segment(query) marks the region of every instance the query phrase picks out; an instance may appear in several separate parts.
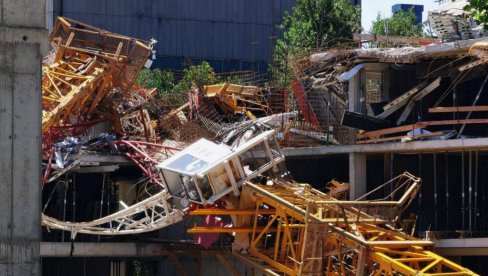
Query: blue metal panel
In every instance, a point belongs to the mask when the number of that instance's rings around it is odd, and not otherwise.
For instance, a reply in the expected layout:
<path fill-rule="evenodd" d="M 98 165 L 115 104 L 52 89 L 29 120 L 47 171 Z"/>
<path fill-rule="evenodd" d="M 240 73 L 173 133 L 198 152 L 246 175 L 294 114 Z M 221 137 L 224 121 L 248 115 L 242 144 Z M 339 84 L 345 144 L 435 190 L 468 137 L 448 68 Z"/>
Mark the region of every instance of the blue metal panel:
<path fill-rule="evenodd" d="M 65 1 L 62 6 L 63 6 L 63 13 L 72 13 L 74 10 L 74 2 L 72 1 Z M 54 8 L 56 8 L 55 6 Z"/>
<path fill-rule="evenodd" d="M 171 23 L 171 29 L 173 44 L 172 43 L 173 48 L 172 51 L 174 54 L 175 52 L 177 56 L 182 56 L 181 44 L 180 37 L 180 32 L 183 32 L 180 22 L 183 22 L 179 20 L 172 20 Z"/>
<path fill-rule="evenodd" d="M 255 8 L 257 8 L 256 12 L 255 12 L 257 16 L 256 21 L 257 24 L 265 24 L 267 18 L 269 14 L 267 8 L 265 4 L 265 2 L 269 2 L 267 1 L 259 1 L 254 0 Z"/>
<path fill-rule="evenodd" d="M 158 20 L 157 31 L 156 37 L 155 38 L 158 42 L 156 45 L 156 50 L 158 55 L 169 55 L 169 51 L 166 50 L 169 49 L 169 45 L 170 43 L 168 35 L 169 31 L 168 32 L 169 27 L 167 23 L 167 20 Z"/>
<path fill-rule="evenodd" d="M 113 1 L 113 0 L 111 2 L 114 16 L 115 15 L 117 15 L 121 16 L 127 14 L 125 13 L 129 13 L 129 11 L 127 11 L 127 6 L 126 2 L 130 1 L 132 0 L 117 0 Z"/>
<path fill-rule="evenodd" d="M 211 56 L 215 56 L 215 34 L 216 30 L 214 25 L 217 23 L 208 21 L 203 24 L 203 28 L 206 30 L 201 32 L 205 35 L 202 38 L 202 46 L 203 50 L 202 57 L 207 58 Z"/>
<path fill-rule="evenodd" d="M 88 0 L 84 1 L 79 1 L 80 6 L 84 6 L 83 7 L 86 13 L 93 14 L 95 14 L 100 10 L 99 5 L 100 4 L 98 0 Z M 79 11 L 83 13 L 83 9 Z"/>
<path fill-rule="evenodd" d="M 153 18 L 157 18 L 158 10 L 158 1 L 147 0 L 145 1 L 144 10 L 144 15 Z"/>
<path fill-rule="evenodd" d="M 177 18 L 177 2 L 179 1 L 163 1 L 164 3 L 165 8 L 164 13 L 164 17 L 172 19 Z"/>
<path fill-rule="evenodd" d="M 171 61 L 171 65 L 182 64 L 186 57 L 197 59 L 208 59 L 221 68 L 251 68 L 259 62 L 260 71 L 267 66 L 264 62 L 269 62 L 272 45 L 276 39 L 269 38 L 275 35 L 281 35 L 281 31 L 276 29 L 276 25 L 281 21 L 283 11 L 290 10 L 296 0 L 137 0 L 63 0 L 64 6 L 64 15 L 114 32 L 125 34 L 147 40 L 153 37 L 160 42 L 156 45 L 157 56 L 165 56 L 165 61 Z M 59 5 L 53 5 L 52 10 L 53 15 L 59 13 Z"/>
<path fill-rule="evenodd" d="M 208 58 L 212 58 L 218 55 L 222 58 L 226 58 L 224 57 L 223 48 L 223 44 L 222 39 L 225 39 L 223 35 L 224 30 L 225 32 L 224 26 L 226 25 L 220 22 L 216 22 L 214 25 L 215 29 L 214 35 L 214 39 L 215 43 L 213 45 L 214 50 L 212 55 L 208 56 Z"/>
<path fill-rule="evenodd" d="M 103 15 L 107 13 L 107 9 L 106 8 L 107 4 L 107 0 L 100 0 L 98 1 L 99 3 L 99 10 L 94 13 L 98 14 Z"/>
<path fill-rule="evenodd" d="M 139 13 L 139 8 L 141 3 L 143 3 L 143 0 L 141 1 L 137 1 L 125 0 L 126 5 L 125 14 L 129 16 L 137 16 Z"/>
<path fill-rule="evenodd" d="M 190 27 L 191 21 L 185 20 L 179 20 L 179 25 L 178 30 L 182 30 L 178 33 L 179 37 L 178 41 L 179 40 L 181 51 L 181 55 L 186 57 L 189 56 L 193 56 L 191 55 L 190 54 L 190 48 L 189 50 L 190 45 L 191 35 L 193 33 L 188 31 Z M 191 46 L 194 47 L 194 45 Z"/>
<path fill-rule="evenodd" d="M 176 4 L 176 14 L 172 15 L 175 16 L 179 19 L 183 20 L 188 18 L 186 13 L 186 9 L 185 8 L 187 4 L 188 6 L 188 0 L 178 0 Z"/>
<path fill-rule="evenodd" d="M 164 1 L 155 1 L 153 2 L 157 2 L 157 16 L 163 18 L 165 14 L 166 5 Z"/>
<path fill-rule="evenodd" d="M 229 14 L 228 6 L 229 6 L 227 2 L 229 0 L 213 0 L 213 5 L 215 16 L 215 20 L 223 22 L 228 22 L 228 12 Z"/>

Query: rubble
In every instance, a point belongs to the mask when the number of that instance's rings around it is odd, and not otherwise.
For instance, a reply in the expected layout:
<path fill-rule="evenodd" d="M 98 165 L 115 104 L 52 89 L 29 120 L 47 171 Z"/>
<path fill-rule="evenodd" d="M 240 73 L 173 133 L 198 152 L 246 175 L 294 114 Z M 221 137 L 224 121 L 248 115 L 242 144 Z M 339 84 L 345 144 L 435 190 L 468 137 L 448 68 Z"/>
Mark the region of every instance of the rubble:
<path fill-rule="evenodd" d="M 473 19 L 469 17 L 470 12 L 463 10 L 469 3 L 469 1 L 460 0 L 462 1 L 447 1 L 434 10 L 428 12 L 429 21 L 434 32 L 441 38 L 445 40 L 454 40 L 476 38 L 483 35 L 483 26 L 479 26 Z"/>
<path fill-rule="evenodd" d="M 224 84 L 205 86 L 203 92 L 206 97 L 214 101 L 220 108 L 223 112 L 234 115 L 238 113 L 245 114 L 250 119 L 256 119 L 257 117 L 252 113 L 257 111 L 263 114 L 269 114 L 269 108 L 266 100 L 266 96 L 259 87 L 251 86 L 236 85 L 225 83 Z"/>
<path fill-rule="evenodd" d="M 235 233 L 233 248 L 237 255 L 251 262 L 256 258 L 276 272 L 293 275 L 322 273 L 326 266 L 329 273 L 355 275 L 378 273 L 412 275 L 420 271 L 448 275 L 476 275 L 470 271 L 431 252 L 432 242 L 411 237 L 403 232 L 401 215 L 419 192 L 421 179 L 406 172 L 379 186 L 356 201 L 345 200 L 349 184 L 333 180 L 324 187 L 330 191 L 325 193 L 292 179 L 284 164 L 285 159 L 279 144 L 298 145 L 293 137 L 301 137 L 306 144 L 334 145 L 349 143 L 356 133 L 349 127 L 361 128 L 366 124 L 374 125 L 357 133 L 358 143 L 371 143 L 423 137 L 449 137 L 449 132 L 425 131 L 426 127 L 455 124 L 488 123 L 487 119 L 476 119 L 421 121 L 403 125 L 410 118 L 414 107 L 442 86 L 445 75 L 436 74 L 448 64 L 458 68 L 480 59 L 477 55 L 485 49 L 482 39 L 416 48 L 392 49 L 336 49 L 311 55 L 296 61 L 295 70 L 300 77 L 292 85 L 294 99 L 291 104 L 287 93 L 253 86 L 224 83 L 167 95 L 159 95 L 156 90 L 139 87 L 133 83 L 148 58 L 154 43 L 118 35 L 66 18 L 58 18 L 51 37 L 52 50 L 43 67 L 43 118 L 42 122 L 44 163 L 42 224 L 49 230 L 69 231 L 72 242 L 80 234 L 116 236 L 149 232 L 173 225 L 192 215 L 207 216 L 202 226 L 196 225 L 187 231 L 196 234 Z M 346 84 L 373 63 L 383 63 L 395 69 L 406 64 L 431 63 L 440 58 L 447 62 L 433 68 L 420 78 L 425 80 L 383 106 L 383 112 L 378 114 L 349 108 L 365 102 L 346 89 Z M 77 215 L 77 195 L 81 189 L 99 189 L 99 194 L 84 192 L 84 196 L 101 197 L 90 201 L 92 214 Z M 217 235 L 195 238 L 203 246 L 211 246 Z M 395 122 L 401 126 L 390 128 L 384 127 L 401 108 L 403 112 Z M 391 193 L 378 197 L 375 193 L 381 189 Z M 384 136 L 408 132 L 400 137 Z M 456 81 L 459 73 L 449 71 Z M 225 216 L 229 221 L 218 220 L 217 216 Z M 296 105 L 299 110 L 290 110 L 289 105 Z M 442 109 L 433 109 L 433 113 L 442 113 Z"/>
<path fill-rule="evenodd" d="M 44 203 L 43 225 L 49 228 L 70 231 L 73 237 L 78 233 L 102 235 L 114 235 L 140 233 L 164 227 L 183 219 L 187 207 L 176 208 L 175 195 L 171 194 L 157 165 L 172 156 L 191 143 L 203 137 L 210 139 L 225 133 L 225 129 L 242 120 L 244 115 L 251 119 L 257 119 L 256 115 L 263 117 L 257 120 L 254 125 L 265 123 L 279 128 L 283 122 L 293 117 L 292 113 L 281 116 L 277 114 L 267 117 L 272 112 L 268 109 L 266 92 L 255 86 L 236 85 L 227 83 L 205 87 L 205 91 L 174 93 L 171 97 L 158 95 L 157 90 L 139 87 L 134 82 L 139 72 L 147 62 L 154 42 L 148 42 L 112 33 L 66 18 L 58 18 L 50 37 L 52 52 L 44 59 L 43 72 L 43 119 L 42 123 L 44 167 L 43 187 L 50 195 Z M 113 207 L 100 205 L 100 216 L 90 221 L 80 222 L 74 218 L 56 218 L 49 214 L 53 194 L 62 190 L 60 186 L 75 185 L 75 174 L 99 173 L 103 174 L 120 171 L 120 164 L 132 164 L 141 170 L 141 177 L 135 185 L 145 190 L 145 194 L 137 195 L 134 202 L 121 203 L 124 209 L 114 213 Z M 244 133 L 233 132 L 224 134 L 239 146 L 247 141 L 235 138 Z M 106 194 L 111 189 L 108 185 L 102 188 L 101 202 L 108 199 Z M 254 128 L 257 133 L 248 133 L 248 138 L 259 133 L 262 127 Z"/>
<path fill-rule="evenodd" d="M 296 74 L 304 80 L 300 83 L 295 82 L 292 86 L 304 119 L 318 129 L 333 128 L 336 133 L 330 134 L 341 144 L 358 144 L 398 141 L 410 141 L 420 139 L 448 139 L 453 137 L 460 138 L 466 125 L 488 123 L 485 118 L 470 118 L 472 112 L 485 110 L 480 106 L 476 106 L 478 97 L 473 97 L 472 103 L 457 103 L 451 107 L 444 106 L 447 95 L 454 93 L 454 89 L 468 85 L 474 90 L 473 84 L 469 84 L 469 80 L 484 76 L 486 37 L 417 47 L 388 48 L 342 49 L 338 48 L 308 55 L 295 62 Z M 406 88 L 407 82 L 402 87 L 381 76 L 401 75 L 402 70 L 414 75 L 417 81 L 410 81 L 412 86 Z M 337 133 L 338 125 L 359 129 L 357 136 L 352 142 L 344 139 Z M 469 112 L 466 117 L 455 119 L 443 119 L 439 115 L 442 111 L 451 112 Z M 372 87 L 370 92 L 362 90 L 365 85 L 370 85 L 380 82 L 379 86 Z M 359 90 L 351 91 L 351 84 L 359 76 L 357 84 Z M 446 129 L 441 126 L 460 125 L 460 129 Z M 350 86 L 346 96 L 342 96 L 345 90 L 339 87 L 346 85 Z M 476 90 L 480 93 L 484 90 L 484 80 Z M 331 107 L 330 115 L 323 113 L 327 106 Z M 393 85 L 397 90 L 403 90 L 402 94 L 392 90 Z M 381 86 L 386 82 L 388 86 Z M 461 106 L 467 104 L 472 106 Z"/>

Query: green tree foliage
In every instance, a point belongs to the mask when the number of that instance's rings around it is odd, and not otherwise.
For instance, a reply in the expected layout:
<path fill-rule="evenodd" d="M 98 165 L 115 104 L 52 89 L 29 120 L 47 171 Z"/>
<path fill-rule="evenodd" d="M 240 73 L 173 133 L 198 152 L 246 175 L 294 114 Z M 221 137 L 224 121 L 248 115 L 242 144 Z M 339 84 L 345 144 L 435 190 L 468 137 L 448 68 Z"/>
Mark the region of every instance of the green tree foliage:
<path fill-rule="evenodd" d="M 422 25 L 416 24 L 417 16 L 411 11 L 405 12 L 407 11 L 400 10 L 392 15 L 391 17 L 383 18 L 378 14 L 377 18 L 372 24 L 372 28 L 371 33 L 378 35 L 407 36 L 420 37 L 423 35 Z"/>
<path fill-rule="evenodd" d="M 483 24 L 484 28 L 484 30 L 488 31 L 488 0 L 470 0 L 468 5 L 464 8 L 467 11 L 471 11 L 472 13 L 471 12 L 472 17 L 476 20 L 478 24 Z"/>
<path fill-rule="evenodd" d="M 360 8 L 353 6 L 349 0 L 298 0 L 291 13 L 285 12 L 283 18 L 283 22 L 279 27 L 284 30 L 283 39 L 279 39 L 276 44 L 273 55 L 274 63 L 271 68 L 274 84 L 280 86 L 288 86 L 291 74 L 288 59 L 290 56 L 299 55 L 314 48 L 318 48 L 331 47 L 343 42 L 351 40 L 353 33 L 361 31 L 360 20 Z"/>
<path fill-rule="evenodd" d="M 198 88 L 201 91 L 203 91 L 203 86 L 205 85 L 214 84 L 219 80 L 213 68 L 207 62 L 203 61 L 200 65 L 193 65 L 189 67 L 184 69 L 184 76 L 177 84 L 174 89 L 176 91 L 188 91 L 194 88 Z"/>
<path fill-rule="evenodd" d="M 174 77 L 172 72 L 168 71 L 164 71 L 159 69 L 151 70 L 147 69 L 143 69 L 140 73 L 136 81 L 137 84 L 143 87 L 148 88 L 158 88 L 159 93 L 163 94 L 172 91 L 174 87 Z"/>
<path fill-rule="evenodd" d="M 143 69 L 140 73 L 136 81 L 136 83 L 145 88 L 157 88 L 160 94 L 165 94 L 173 92 L 185 92 L 198 87 L 203 92 L 203 85 L 214 84 L 218 82 L 218 77 L 209 63 L 204 61 L 199 65 L 193 65 L 183 70 L 184 76 L 178 83 L 176 83 L 172 72 L 158 69 L 153 70 Z"/>

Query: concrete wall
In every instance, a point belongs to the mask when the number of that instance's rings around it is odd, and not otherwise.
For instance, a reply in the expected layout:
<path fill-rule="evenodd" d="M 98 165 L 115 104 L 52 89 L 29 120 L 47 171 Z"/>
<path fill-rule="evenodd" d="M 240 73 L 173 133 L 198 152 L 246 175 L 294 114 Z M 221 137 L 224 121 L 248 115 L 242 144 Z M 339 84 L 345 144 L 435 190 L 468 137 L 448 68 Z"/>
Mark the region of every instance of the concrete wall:
<path fill-rule="evenodd" d="M 41 161 L 40 157 L 41 107 L 41 52 L 46 45 L 47 35 L 45 28 L 45 2 L 41 0 L 0 0 L 1 15 L 0 20 L 0 275 L 40 275 L 39 243 L 41 230 L 40 225 L 40 197 Z"/>

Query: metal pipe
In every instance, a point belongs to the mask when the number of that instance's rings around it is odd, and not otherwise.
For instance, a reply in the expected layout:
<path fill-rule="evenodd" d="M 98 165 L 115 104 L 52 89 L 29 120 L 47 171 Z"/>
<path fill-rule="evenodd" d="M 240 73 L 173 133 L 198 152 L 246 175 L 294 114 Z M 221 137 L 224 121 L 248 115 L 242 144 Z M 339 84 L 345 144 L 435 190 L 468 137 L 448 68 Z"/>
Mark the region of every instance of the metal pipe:
<path fill-rule="evenodd" d="M 329 141 L 330 141 L 329 137 L 330 133 L 329 135 L 331 129 L 330 122 L 330 110 L 331 106 L 330 101 L 327 101 L 327 135 L 326 137 L 327 141 L 327 145 L 329 145 Z M 330 95 L 329 98 L 331 98 Z"/>
<path fill-rule="evenodd" d="M 434 179 L 434 226 L 435 230 L 438 230 L 438 214 L 437 207 L 438 203 L 437 198 L 437 157 L 436 153 L 433 153 L 433 163 L 434 169 L 433 167 Z"/>
<path fill-rule="evenodd" d="M 487 74 L 475 98 L 472 104 L 472 106 L 475 106 L 477 103 L 480 97 L 482 92 L 484 91 L 484 88 L 488 80 L 488 76 Z M 457 136 L 458 140 L 460 138 L 463 132 L 466 125 L 466 123 L 464 123 L 461 127 Z M 466 119 L 469 119 L 472 113 L 470 110 L 466 116 Z"/>
<path fill-rule="evenodd" d="M 477 218 L 479 214 L 478 211 L 477 205 L 478 199 L 477 201 L 478 193 L 478 176 L 479 156 L 479 152 L 477 149 L 475 152 L 475 179 L 474 186 L 475 184 L 474 193 L 474 229 L 476 232 L 477 228 Z"/>
<path fill-rule="evenodd" d="M 76 174 L 73 174 L 73 182 L 72 189 L 73 187 L 72 194 L 72 221 L 75 222 L 76 220 L 76 187 L 75 189 L 76 183 Z"/>
<path fill-rule="evenodd" d="M 473 172 L 472 167 L 472 151 L 469 151 L 469 179 L 468 197 L 468 216 L 469 226 L 469 230 L 472 231 L 472 211 L 473 213 L 472 204 L 472 176 Z"/>
<path fill-rule="evenodd" d="M 448 174 L 449 170 L 448 157 L 448 153 L 446 150 L 445 155 L 445 186 L 446 192 L 445 190 L 446 206 L 446 229 L 450 228 L 449 227 L 449 176 Z"/>
<path fill-rule="evenodd" d="M 461 210 L 462 226 L 462 230 L 466 229 L 465 228 L 465 167 L 464 156 L 464 152 L 463 150 L 461 154 L 462 168 L 462 172 L 461 191 Z"/>
<path fill-rule="evenodd" d="M 102 218 L 103 214 L 103 209 L 104 195 L 105 183 L 106 177 L 106 173 L 103 173 L 101 194 L 100 207 L 99 218 Z M 100 240 L 100 235 L 97 238 L 99 242 Z"/>
<path fill-rule="evenodd" d="M 110 212 L 110 207 L 111 195 L 113 191 L 112 189 L 113 189 L 112 185 L 114 184 L 110 181 L 110 177 L 107 182 L 108 182 L 108 186 L 109 190 L 107 193 L 107 216 Z M 110 228 L 112 228 L 112 221 L 109 222 Z"/>
<path fill-rule="evenodd" d="M 63 207 L 63 221 L 66 221 L 66 216 L 67 198 L 68 187 L 68 183 L 64 182 L 63 184 L 64 188 L 64 192 Z M 61 241 L 64 242 L 64 233 L 63 231 Z"/>
<path fill-rule="evenodd" d="M 422 228 L 422 217 L 421 219 L 422 211 L 422 189 L 420 189 L 418 199 L 418 213 L 420 218 L 419 221 L 419 230 L 423 229 Z M 419 158 L 418 162 L 419 166 L 418 171 L 419 169 L 418 175 L 421 179 L 422 177 L 422 155 L 423 154 L 419 153 Z"/>
<path fill-rule="evenodd" d="M 453 103 L 452 107 L 453 106 L 457 107 L 458 106 L 457 101 L 457 85 L 454 85 L 453 90 Z M 458 113 L 456 112 L 452 112 L 453 120 L 456 120 L 458 115 Z M 454 131 L 457 125 L 452 125 Z"/>

